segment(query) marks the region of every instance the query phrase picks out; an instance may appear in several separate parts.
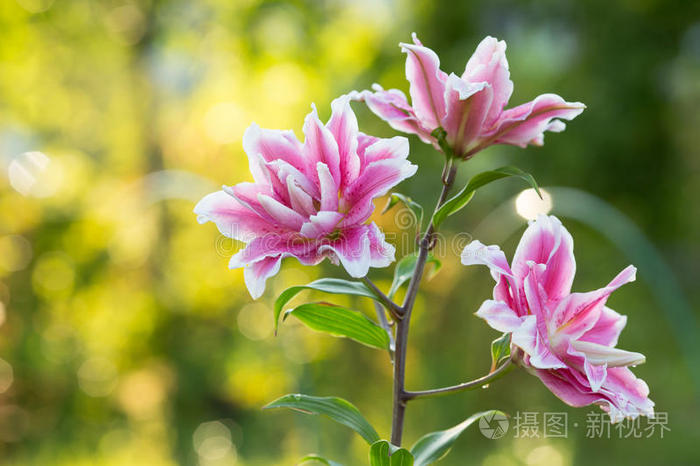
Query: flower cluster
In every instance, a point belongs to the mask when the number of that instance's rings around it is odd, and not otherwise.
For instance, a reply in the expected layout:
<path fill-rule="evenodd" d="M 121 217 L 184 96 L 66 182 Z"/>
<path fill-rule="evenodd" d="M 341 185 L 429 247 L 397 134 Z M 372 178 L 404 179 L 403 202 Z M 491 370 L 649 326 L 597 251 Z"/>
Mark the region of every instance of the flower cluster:
<path fill-rule="evenodd" d="M 644 381 L 635 377 L 627 367 L 645 362 L 644 355 L 615 348 L 620 334 L 626 323 L 626 317 L 605 306 L 609 295 L 620 286 L 635 280 L 636 268 L 630 265 L 621 272 L 604 288 L 585 293 L 572 293 L 571 288 L 576 268 L 572 237 L 556 217 L 540 215 L 526 230 L 515 253 L 511 268 L 499 246 L 486 246 L 475 240 L 464 249 L 461 259 L 464 265 L 481 264 L 488 266 L 496 283 L 493 292 L 493 300 L 485 301 L 476 314 L 495 329 L 512 334 L 512 344 L 521 352 L 520 363 L 543 382 L 552 392 L 569 405 L 578 407 L 590 404 L 600 404 L 614 423 L 626 417 L 635 418 L 640 415 L 653 416 L 653 402 L 648 399 L 649 389 Z"/>
<path fill-rule="evenodd" d="M 304 126 L 305 142 L 300 143 L 292 132 L 262 129 L 253 123 L 245 132 L 243 143 L 255 182 L 238 184 L 208 195 L 199 202 L 194 210 L 200 223 L 214 221 L 223 235 L 248 243 L 246 247 L 231 258 L 230 269 L 244 267 L 245 284 L 253 298 L 262 296 L 267 278 L 279 272 L 281 260 L 286 257 L 296 257 L 303 265 L 316 265 L 326 257 L 336 264 L 339 260 L 352 277 L 364 277 L 370 267 L 386 267 L 394 261 L 395 248 L 384 240 L 384 236 L 375 223 L 366 223 L 374 209 L 373 200 L 416 172 L 417 167 L 408 161 L 408 141 L 402 137 L 381 139 L 359 132 L 356 118 L 350 106 L 348 97 L 341 97 L 332 102 L 332 115 L 326 125 L 321 124 L 315 108 L 307 115 Z"/>
<path fill-rule="evenodd" d="M 544 131 L 561 132 L 566 126 L 560 119 L 572 120 L 586 108 L 582 103 L 571 103 L 554 94 L 543 94 L 529 102 L 510 109 L 503 110 L 512 95 L 513 87 L 505 54 L 506 44 L 492 37 L 483 39 L 468 62 L 461 77 L 452 73 L 448 75 L 440 69 L 439 59 L 435 52 L 423 45 L 414 33 L 413 44 L 400 44 L 406 55 L 406 77 L 410 84 L 411 106 L 402 91 L 396 89 L 384 90 L 380 85 L 374 84 L 374 92 L 366 91 L 352 93 L 353 98 L 364 101 L 371 110 L 398 131 L 418 135 L 424 142 L 431 143 L 437 148 L 441 149 L 435 130 L 444 129 L 446 141 L 453 155 L 463 159 L 467 159 L 492 144 L 509 144 L 524 147 L 529 144 L 543 145 Z"/>
<path fill-rule="evenodd" d="M 247 244 L 230 259 L 230 268 L 244 268 L 245 283 L 253 299 L 262 296 L 267 278 L 278 273 L 283 258 L 293 257 L 305 265 L 316 265 L 326 258 L 341 264 L 352 278 L 365 277 L 370 267 L 385 267 L 393 263 L 395 250 L 370 217 L 374 210 L 374 200 L 417 171 L 408 160 L 409 144 L 405 137 L 377 138 L 360 132 L 350 101 L 361 101 L 398 131 L 417 135 L 452 158 L 465 160 L 492 144 L 542 145 L 545 131 L 562 131 L 566 125 L 560 120 L 572 120 L 584 110 L 584 104 L 567 102 L 556 94 L 543 94 L 530 102 L 505 110 L 513 90 L 505 55 L 506 43 L 488 36 L 480 43 L 461 76 L 441 71 L 437 55 L 414 36 L 412 44 L 399 44 L 406 55 L 406 76 L 410 84 L 411 105 L 401 91 L 374 86 L 374 91 L 351 92 L 332 101 L 332 116 L 324 126 L 313 107 L 305 119 L 303 144 L 291 131 L 262 129 L 253 123 L 244 134 L 243 143 L 254 181 L 228 186 L 203 198 L 194 209 L 200 223 L 213 221 L 222 234 Z M 571 293 L 576 266 L 572 237 L 556 217 L 541 216 L 528 227 L 510 265 L 501 249 L 474 241 L 465 248 L 461 258 L 464 265 L 481 264 L 488 266 L 496 282 L 492 300 L 486 300 L 476 314 L 496 330 L 511 334 L 511 358 L 540 379 L 554 394 L 573 407 L 599 403 L 615 423 L 624 417 L 654 416 L 647 383 L 635 377 L 628 367 L 645 362 L 644 355 L 615 348 L 627 318 L 605 306 L 611 292 L 635 279 L 636 268 L 628 266 L 604 288 L 586 293 Z M 403 311 L 385 295 L 383 300 Z M 422 269 L 415 272 L 420 281 Z"/>

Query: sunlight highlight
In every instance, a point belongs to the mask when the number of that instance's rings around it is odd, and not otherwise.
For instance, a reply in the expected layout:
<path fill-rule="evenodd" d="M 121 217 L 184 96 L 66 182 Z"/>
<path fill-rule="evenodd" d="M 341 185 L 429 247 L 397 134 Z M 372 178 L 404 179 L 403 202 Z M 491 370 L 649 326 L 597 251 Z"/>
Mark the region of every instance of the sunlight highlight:
<path fill-rule="evenodd" d="M 521 192 L 516 199 L 515 204 L 517 214 L 528 220 L 535 220 L 539 214 L 548 214 L 551 210 L 553 205 L 551 195 L 543 189 L 539 188 L 543 198 L 540 198 L 536 191 L 531 188 Z"/>

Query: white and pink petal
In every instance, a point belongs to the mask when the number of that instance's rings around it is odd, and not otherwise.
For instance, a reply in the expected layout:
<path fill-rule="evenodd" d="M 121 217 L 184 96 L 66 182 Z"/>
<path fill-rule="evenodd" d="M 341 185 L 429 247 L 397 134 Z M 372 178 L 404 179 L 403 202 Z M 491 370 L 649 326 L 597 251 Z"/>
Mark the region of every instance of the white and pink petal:
<path fill-rule="evenodd" d="M 292 176 L 286 178 L 289 199 L 291 208 L 304 216 L 312 216 L 316 211 L 314 204 L 314 200 L 298 183 Z"/>
<path fill-rule="evenodd" d="M 294 231 L 298 231 L 306 220 L 305 216 L 296 211 L 270 196 L 262 194 L 258 194 L 258 201 L 262 207 L 275 222 L 282 226 Z"/>
<path fill-rule="evenodd" d="M 614 422 L 623 418 L 635 418 L 641 415 L 651 417 L 654 415 L 654 403 L 648 398 L 649 394 L 649 388 L 645 381 L 635 376 L 630 369 L 623 367 L 609 368 L 606 380 L 602 388 L 610 393 L 614 396 L 617 403 L 612 406 L 610 411 L 611 421 Z"/>
<path fill-rule="evenodd" d="M 312 110 L 306 117 L 303 130 L 305 137 L 303 148 L 303 154 L 305 159 L 306 169 L 308 174 L 315 174 L 319 162 L 326 164 L 337 185 L 340 185 L 341 177 L 339 147 L 332 132 L 325 126 L 321 122 L 317 113 L 316 107 L 312 104 Z"/>
<path fill-rule="evenodd" d="M 417 167 L 404 159 L 384 159 L 372 162 L 365 166 L 360 175 L 348 188 L 344 195 L 344 199 L 347 204 L 351 206 L 359 205 L 363 206 L 370 200 L 385 194 L 393 187 L 405 179 L 415 174 Z M 353 221 L 361 222 L 366 219 L 353 218 Z"/>
<path fill-rule="evenodd" d="M 306 223 L 303 224 L 300 231 L 301 235 L 307 238 L 318 239 L 330 235 L 336 231 L 340 222 L 343 218 L 343 214 L 333 211 L 320 211 L 315 215 L 311 216 Z"/>
<path fill-rule="evenodd" d="M 481 42 L 465 67 L 465 71 L 462 76 L 463 80 L 474 83 L 484 82 L 488 84 L 492 91 L 493 97 L 484 119 L 484 126 L 489 129 L 497 120 L 511 96 L 513 89 L 513 84 L 510 79 L 509 66 L 505 55 L 506 47 L 505 41 L 499 41 L 495 38 L 487 36 Z"/>
<path fill-rule="evenodd" d="M 352 100 L 363 101 L 373 113 L 386 122 L 393 128 L 397 130 L 405 133 L 418 135 L 421 140 L 426 143 L 431 143 L 435 141 L 431 134 L 431 130 L 424 127 L 409 104 L 404 93 L 396 89 L 385 90 L 377 84 L 373 84 L 372 88 L 374 92 L 366 90 L 360 92 L 354 91 L 349 94 Z"/>
<path fill-rule="evenodd" d="M 608 367 L 622 367 L 639 365 L 644 363 L 646 359 L 644 355 L 640 353 L 627 351 L 617 348 L 585 341 L 575 340 L 571 342 L 572 348 L 585 356 L 586 361 L 595 365 L 605 365 Z"/>
<path fill-rule="evenodd" d="M 395 254 L 396 248 L 385 240 L 385 235 L 374 222 L 373 222 L 368 225 L 368 236 L 370 243 L 370 266 L 376 268 L 381 268 L 386 267 L 395 261 Z"/>
<path fill-rule="evenodd" d="M 583 112 L 586 106 L 579 102 L 567 102 L 559 96 L 554 94 L 542 94 L 532 101 L 514 108 L 503 111 L 494 125 L 494 129 L 486 135 L 495 142 L 525 147 L 532 143 L 538 145 L 543 144 L 543 131 L 560 131 L 564 129 L 563 123 L 554 123 L 554 119 L 560 119 L 571 120 Z"/>
<path fill-rule="evenodd" d="M 501 301 L 491 300 L 484 301 L 475 315 L 485 320 L 487 324 L 496 330 L 507 333 L 513 332 L 518 330 L 522 324 L 524 318 L 519 316 L 507 303 Z"/>
<path fill-rule="evenodd" d="M 269 185 L 244 182 L 231 186 L 222 186 L 223 191 L 241 204 L 262 217 L 269 220 L 272 223 L 276 223 L 275 219 L 270 216 L 260 203 L 258 197 L 260 195 L 274 196 L 274 192 Z"/>
<path fill-rule="evenodd" d="M 536 315 L 529 315 L 523 318 L 521 326 L 512 333 L 512 343 L 522 349 L 529 357 L 529 364 L 533 367 L 539 369 L 551 369 L 564 368 L 568 367 L 552 350 L 547 339 L 538 330 L 538 325 Z"/>
<path fill-rule="evenodd" d="M 317 162 L 317 175 L 319 182 L 320 196 L 320 210 L 331 211 L 337 211 L 339 203 L 338 192 L 339 186 L 331 173 L 328 166 L 322 162 Z"/>
<path fill-rule="evenodd" d="M 364 277 L 368 272 L 371 262 L 370 243 L 369 234 L 365 224 L 355 228 L 351 228 L 343 230 L 339 238 L 335 240 L 322 244 L 319 248 L 319 252 L 331 252 L 337 257 L 349 275 L 355 278 Z"/>
<path fill-rule="evenodd" d="M 461 157 L 467 153 L 478 141 L 488 112 L 492 104 L 493 90 L 489 84 L 485 82 L 471 83 L 464 81 L 454 74 L 450 74 L 446 82 L 445 98 L 446 102 L 446 113 L 440 124 L 446 132 L 446 140 L 456 156 Z"/>
<path fill-rule="evenodd" d="M 301 170 L 304 165 L 302 154 L 302 145 L 291 130 L 276 130 L 260 128 L 257 124 L 253 123 L 246 130 L 243 137 L 243 144 L 244 150 L 251 161 L 251 170 L 257 182 L 256 173 L 258 169 L 253 162 L 252 157 L 260 155 L 265 162 L 269 162 L 273 160 L 282 160 Z"/>
<path fill-rule="evenodd" d="M 562 332 L 572 339 L 578 339 L 595 326 L 601 317 L 607 300 L 611 293 L 623 285 L 635 280 L 636 268 L 631 265 L 617 275 L 606 287 L 588 293 L 572 293 L 561 300 L 555 309 L 552 318 L 552 325 L 558 328 L 557 332 Z"/>
<path fill-rule="evenodd" d="M 485 245 L 478 240 L 474 240 L 465 247 L 461 254 L 461 263 L 466 266 L 473 265 L 485 265 L 489 268 L 494 279 L 498 281 L 501 275 L 512 277 L 513 275 L 504 253 L 498 245 Z"/>
<path fill-rule="evenodd" d="M 591 342 L 609 346 L 616 346 L 620 335 L 626 324 L 628 318 L 607 307 L 603 307 L 603 311 L 593 327 L 582 335 L 578 340 Z"/>
<path fill-rule="evenodd" d="M 210 221 L 214 222 L 219 230 L 224 236 L 241 241 L 247 242 L 258 236 L 271 233 L 281 233 L 281 229 L 247 207 L 241 204 L 235 199 L 223 191 L 217 191 L 206 196 L 198 202 L 194 209 L 198 222 L 202 224 Z"/>
<path fill-rule="evenodd" d="M 431 130 L 437 128 L 445 114 L 445 102 L 444 98 L 446 75 L 439 67 L 440 63 L 437 54 L 429 48 L 422 46 L 414 32 L 413 37 L 414 44 L 400 43 L 403 52 L 407 53 L 406 66 L 406 77 L 410 84 L 409 92 L 411 96 L 413 108 L 422 125 Z"/>
<path fill-rule="evenodd" d="M 340 189 L 342 189 L 354 180 L 359 175 L 360 167 L 360 160 L 357 153 L 358 145 L 358 126 L 357 119 L 350 106 L 350 96 L 344 95 L 337 98 L 331 103 L 332 113 L 330 118 L 326 126 L 333 135 L 337 143 L 339 152 L 340 182 Z"/>
<path fill-rule="evenodd" d="M 568 405 L 575 407 L 581 407 L 593 404 L 609 405 L 610 401 L 603 394 L 599 393 L 593 392 L 587 382 L 582 383 L 572 374 L 576 371 L 568 369 L 560 369 L 558 370 L 536 370 L 535 374 L 545 385 L 552 393 Z"/>
<path fill-rule="evenodd" d="M 247 288 L 252 298 L 257 299 L 264 293 L 266 282 L 268 278 L 275 275 L 279 272 L 282 258 L 282 256 L 274 256 L 272 257 L 267 257 L 249 265 L 244 268 L 244 280 Z"/>
<path fill-rule="evenodd" d="M 576 264 L 573 252 L 573 240 L 570 234 L 557 218 L 553 216 L 540 215 L 535 221 L 530 222 L 520 241 L 513 258 L 512 268 L 515 275 L 520 283 L 530 270 L 530 262 L 547 265 L 545 271 L 541 274 L 540 281 L 545 290 L 549 301 L 556 301 L 568 295 L 571 289 L 576 269 Z"/>
<path fill-rule="evenodd" d="M 364 165 L 381 160 L 389 160 L 393 159 L 398 160 L 405 160 L 409 154 L 409 143 L 407 138 L 399 136 L 396 136 L 391 138 L 377 138 L 372 144 L 365 148 L 364 153 Z"/>

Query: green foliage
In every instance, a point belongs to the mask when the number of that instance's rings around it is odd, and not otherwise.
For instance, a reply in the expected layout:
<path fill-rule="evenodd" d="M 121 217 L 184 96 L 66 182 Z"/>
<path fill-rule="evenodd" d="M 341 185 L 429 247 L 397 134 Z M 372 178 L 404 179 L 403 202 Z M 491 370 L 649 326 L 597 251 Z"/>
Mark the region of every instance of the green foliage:
<path fill-rule="evenodd" d="M 289 394 L 274 400 L 262 409 L 287 408 L 301 412 L 305 414 L 320 415 L 324 415 L 337 422 L 350 428 L 360 435 L 370 445 L 380 439 L 376 431 L 362 415 L 358 409 L 349 402 L 341 398 L 335 397 L 318 397 L 301 394 Z"/>
<path fill-rule="evenodd" d="M 393 280 L 388 295 L 389 299 L 393 297 L 403 284 L 409 281 L 415 269 L 418 257 L 418 253 L 413 253 L 403 257 L 395 266 L 394 275 Z M 433 269 L 430 275 L 432 277 L 439 271 L 442 266 L 442 262 L 430 253 L 429 252 L 426 263 L 433 264 Z"/>
<path fill-rule="evenodd" d="M 306 285 L 294 286 L 283 291 L 276 300 L 274 306 L 274 329 L 276 334 L 278 327 L 279 317 L 285 305 L 300 292 L 306 290 L 314 290 L 332 294 L 342 294 L 366 297 L 376 300 L 376 295 L 364 283 L 340 279 L 330 278 L 322 278 Z"/>
<path fill-rule="evenodd" d="M 501 360 L 505 359 L 510 357 L 510 351 L 511 333 L 505 333 L 500 337 L 492 341 L 491 346 L 491 356 L 492 362 L 491 371 L 495 370 Z"/>
<path fill-rule="evenodd" d="M 526 182 L 541 195 L 539 188 L 533 176 L 513 166 L 504 166 L 496 169 L 482 172 L 472 177 L 464 188 L 454 196 L 447 201 L 433 216 L 433 223 L 436 228 L 449 216 L 453 215 L 467 205 L 473 197 L 477 189 L 497 180 L 507 177 L 518 177 Z"/>
<path fill-rule="evenodd" d="M 406 449 L 397 447 L 386 440 L 379 440 L 371 445 L 369 453 L 370 466 L 410 466 L 414 465 L 414 459 L 412 454 Z"/>
<path fill-rule="evenodd" d="M 307 303 L 285 312 L 284 319 L 291 315 L 294 316 L 310 328 L 317 331 L 328 333 L 334 336 L 346 337 L 368 346 L 381 349 L 389 349 L 390 340 L 386 331 L 368 318 L 362 313 L 328 303 Z"/>
<path fill-rule="evenodd" d="M 442 458 L 447 454 L 454 443 L 465 430 L 473 423 L 482 417 L 500 411 L 492 411 L 476 413 L 461 423 L 447 430 L 430 433 L 420 438 L 413 446 L 411 452 L 415 459 L 415 466 L 421 466 L 430 464 L 435 462 Z"/>

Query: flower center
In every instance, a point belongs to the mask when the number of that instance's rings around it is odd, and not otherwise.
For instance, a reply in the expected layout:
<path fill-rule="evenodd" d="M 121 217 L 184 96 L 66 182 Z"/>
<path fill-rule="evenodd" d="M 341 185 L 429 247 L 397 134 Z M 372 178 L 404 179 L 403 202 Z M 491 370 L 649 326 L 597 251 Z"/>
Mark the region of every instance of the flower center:
<path fill-rule="evenodd" d="M 326 236 L 327 239 L 331 241 L 334 241 L 340 239 L 342 236 L 342 231 L 339 229 L 337 229 L 327 235 Z"/>

